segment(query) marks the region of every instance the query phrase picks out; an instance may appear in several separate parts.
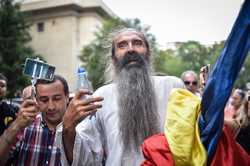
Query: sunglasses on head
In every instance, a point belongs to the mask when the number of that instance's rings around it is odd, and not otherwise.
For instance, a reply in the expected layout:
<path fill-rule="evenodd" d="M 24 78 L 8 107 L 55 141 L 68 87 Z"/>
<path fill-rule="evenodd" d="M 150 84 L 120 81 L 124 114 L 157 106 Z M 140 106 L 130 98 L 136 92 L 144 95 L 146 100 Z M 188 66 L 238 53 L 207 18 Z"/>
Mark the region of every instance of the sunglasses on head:
<path fill-rule="evenodd" d="M 189 84 L 196 85 L 197 85 L 197 81 L 192 81 L 194 82 L 190 81 L 192 82 L 188 81 L 184 81 L 185 86 L 186 85 L 191 85 Z"/>

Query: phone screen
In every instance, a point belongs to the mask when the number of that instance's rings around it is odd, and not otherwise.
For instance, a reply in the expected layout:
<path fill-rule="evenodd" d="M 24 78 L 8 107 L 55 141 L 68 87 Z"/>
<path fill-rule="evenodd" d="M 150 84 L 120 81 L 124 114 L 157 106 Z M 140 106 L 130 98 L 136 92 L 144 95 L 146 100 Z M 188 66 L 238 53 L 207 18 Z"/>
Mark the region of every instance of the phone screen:
<path fill-rule="evenodd" d="M 49 80 L 52 80 L 54 76 L 55 68 L 55 67 L 41 61 L 34 59 L 27 58 L 25 63 L 24 74 L 25 74 L 33 78 Z"/>

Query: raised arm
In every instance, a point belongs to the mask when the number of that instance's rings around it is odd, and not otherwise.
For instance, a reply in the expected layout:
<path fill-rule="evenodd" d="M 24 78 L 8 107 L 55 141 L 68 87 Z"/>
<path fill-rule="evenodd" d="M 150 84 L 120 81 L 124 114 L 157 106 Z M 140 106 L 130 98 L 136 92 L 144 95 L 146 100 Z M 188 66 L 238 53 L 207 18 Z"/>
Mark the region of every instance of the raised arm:
<path fill-rule="evenodd" d="M 17 134 L 27 126 L 34 121 L 38 113 L 36 102 L 32 100 L 27 100 L 23 102 L 18 113 L 16 120 L 12 122 L 12 123 L 4 132 L 1 136 L 0 139 L 0 165 L 5 165 L 5 164 L 9 157 L 9 153 L 11 149 L 12 145 L 13 147 L 14 145 L 17 140 Z"/>
<path fill-rule="evenodd" d="M 101 107 L 101 104 L 96 104 L 104 99 L 101 97 L 95 97 L 87 98 L 83 99 L 85 95 L 89 95 L 91 93 L 89 92 L 84 90 L 80 90 L 72 100 L 69 105 L 67 110 L 63 118 L 63 123 L 62 140 L 64 148 L 65 154 L 69 164 L 71 164 L 73 160 L 73 155 L 74 143 L 76 135 L 76 126 L 83 120 L 88 116 L 95 113 L 97 109 Z"/>

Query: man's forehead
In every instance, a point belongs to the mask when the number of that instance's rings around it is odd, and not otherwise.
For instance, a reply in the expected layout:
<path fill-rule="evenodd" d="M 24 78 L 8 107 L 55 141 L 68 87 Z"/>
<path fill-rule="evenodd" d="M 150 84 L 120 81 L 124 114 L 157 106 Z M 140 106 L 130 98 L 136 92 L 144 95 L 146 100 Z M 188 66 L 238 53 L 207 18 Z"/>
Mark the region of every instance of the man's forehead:
<path fill-rule="evenodd" d="M 7 84 L 6 83 L 6 81 L 4 80 L 0 80 L 0 84 L 3 85 Z"/>
<path fill-rule="evenodd" d="M 141 33 L 138 32 L 134 30 L 125 30 L 127 31 L 123 31 L 117 34 L 114 38 L 114 42 L 119 42 L 119 41 L 128 39 L 135 38 L 140 39 L 144 41 L 144 38 Z"/>
<path fill-rule="evenodd" d="M 42 93 L 51 93 L 60 91 L 64 92 L 63 89 L 63 85 L 59 80 L 55 80 L 57 81 L 51 83 L 45 84 L 40 84 L 36 85 L 37 89 L 37 92 Z"/>
<path fill-rule="evenodd" d="M 195 79 L 196 81 L 197 78 L 194 74 L 190 73 L 188 73 L 183 77 L 186 79 Z"/>

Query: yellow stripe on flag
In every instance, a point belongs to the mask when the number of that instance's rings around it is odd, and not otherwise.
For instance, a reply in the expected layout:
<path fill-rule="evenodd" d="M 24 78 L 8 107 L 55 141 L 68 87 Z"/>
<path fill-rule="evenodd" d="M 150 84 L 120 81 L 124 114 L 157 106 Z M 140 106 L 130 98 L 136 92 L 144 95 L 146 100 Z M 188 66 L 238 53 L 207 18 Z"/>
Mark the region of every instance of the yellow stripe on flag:
<path fill-rule="evenodd" d="M 174 89 L 171 93 L 170 98 L 168 102 L 167 113 L 164 132 L 169 144 L 172 153 L 175 161 L 175 166 L 190 166 L 188 165 L 197 166 L 205 166 L 207 159 L 207 154 L 205 149 L 200 139 L 199 128 L 198 123 L 198 119 L 200 112 L 200 106 L 201 100 L 196 96 L 187 90 L 183 89 Z"/>

